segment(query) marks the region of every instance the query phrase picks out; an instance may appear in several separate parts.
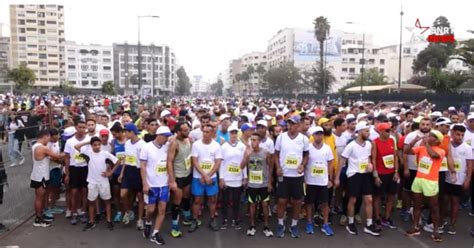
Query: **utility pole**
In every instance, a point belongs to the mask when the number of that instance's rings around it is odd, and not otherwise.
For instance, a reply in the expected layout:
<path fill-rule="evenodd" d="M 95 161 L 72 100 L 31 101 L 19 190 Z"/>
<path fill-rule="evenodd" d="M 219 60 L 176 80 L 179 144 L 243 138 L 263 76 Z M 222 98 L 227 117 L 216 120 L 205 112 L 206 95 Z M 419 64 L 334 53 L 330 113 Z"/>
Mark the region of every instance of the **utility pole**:
<path fill-rule="evenodd" d="M 403 10 L 401 6 L 400 19 L 400 33 L 399 50 L 399 58 L 398 83 L 398 88 L 399 94 L 401 91 L 401 74 L 402 56 L 402 26 Z"/>

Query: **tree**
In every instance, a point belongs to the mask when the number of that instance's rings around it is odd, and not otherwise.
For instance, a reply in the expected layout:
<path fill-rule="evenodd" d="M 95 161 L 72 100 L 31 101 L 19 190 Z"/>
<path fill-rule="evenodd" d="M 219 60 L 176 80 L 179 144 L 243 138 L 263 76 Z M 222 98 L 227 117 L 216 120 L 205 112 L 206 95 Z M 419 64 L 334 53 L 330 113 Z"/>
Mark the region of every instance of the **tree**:
<path fill-rule="evenodd" d="M 322 82 L 319 84 L 323 86 L 321 91 L 322 93 L 326 93 L 325 77 L 325 73 L 326 71 L 324 68 L 324 44 L 329 35 L 330 29 L 330 24 L 326 17 L 322 16 L 321 16 L 317 18 L 313 21 L 314 27 L 314 33 L 316 38 L 319 43 L 319 53 L 320 57 L 319 64 L 320 66 L 319 71 L 322 75 L 318 79 Z"/>
<path fill-rule="evenodd" d="M 20 91 L 26 90 L 33 86 L 36 79 L 35 73 L 24 64 L 20 64 L 19 67 L 8 71 L 7 76 L 8 80 L 15 82 L 16 88 Z"/>
<path fill-rule="evenodd" d="M 292 93 L 296 90 L 299 90 L 301 86 L 301 80 L 302 78 L 298 69 L 291 63 L 285 63 L 279 67 L 271 69 L 264 74 L 263 79 L 268 82 L 269 86 L 272 90 L 272 92 L 283 94 Z"/>
<path fill-rule="evenodd" d="M 458 59 L 464 62 L 470 66 L 471 68 L 474 67 L 474 39 L 470 39 L 468 40 L 462 41 L 460 45 L 456 50 L 455 52 L 456 56 L 451 59 Z"/>
<path fill-rule="evenodd" d="M 116 94 L 115 85 L 114 87 L 114 82 L 112 81 L 107 81 L 103 83 L 102 88 L 102 93 L 104 93 L 106 95 L 114 95 Z"/>
<path fill-rule="evenodd" d="M 321 66 L 319 66 L 319 61 L 318 64 L 310 69 L 306 70 L 301 73 L 303 84 L 313 90 L 314 90 L 319 93 L 325 94 L 332 86 L 336 80 L 336 79 L 332 72 L 326 68 L 322 68 L 323 71 L 321 71 Z"/>
<path fill-rule="evenodd" d="M 178 79 L 176 86 L 176 95 L 182 96 L 186 95 L 190 95 L 190 90 L 192 86 L 192 85 L 190 82 L 190 80 L 186 73 L 185 69 L 181 66 L 176 72 Z"/>
<path fill-rule="evenodd" d="M 386 81 L 387 77 L 382 74 L 377 68 L 369 68 L 364 74 L 363 82 L 363 86 L 385 85 L 389 83 Z M 347 89 L 353 87 L 360 86 L 362 82 L 362 75 L 359 75 L 355 80 L 355 81 L 350 83 L 339 89 L 339 92 L 342 93 Z"/>
<path fill-rule="evenodd" d="M 430 68 L 425 76 L 421 76 L 417 75 L 411 78 L 408 82 L 411 83 L 421 85 L 433 90 L 438 93 L 449 92 L 454 92 L 465 82 L 469 79 L 469 75 L 466 73 L 457 71 L 453 73 L 448 72 L 441 69 L 435 68 Z"/>
<path fill-rule="evenodd" d="M 218 96 L 222 96 L 223 94 L 223 86 L 224 88 L 223 81 L 221 79 L 217 79 L 219 80 L 215 83 L 213 84 L 211 84 L 211 91 L 212 91 L 214 95 Z"/>

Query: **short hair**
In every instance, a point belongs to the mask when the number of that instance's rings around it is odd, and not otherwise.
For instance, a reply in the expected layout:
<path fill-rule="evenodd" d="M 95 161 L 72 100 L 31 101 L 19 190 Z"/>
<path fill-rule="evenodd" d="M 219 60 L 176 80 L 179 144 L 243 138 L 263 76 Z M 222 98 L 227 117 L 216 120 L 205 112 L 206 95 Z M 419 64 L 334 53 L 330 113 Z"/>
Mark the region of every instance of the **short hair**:
<path fill-rule="evenodd" d="M 188 123 L 184 121 L 181 121 L 179 122 L 175 125 L 174 132 L 175 130 L 175 134 L 176 133 L 180 131 L 181 131 L 182 124 L 183 125 L 187 125 L 189 128 L 189 124 Z"/>
<path fill-rule="evenodd" d="M 59 135 L 59 130 L 55 128 L 51 128 L 50 130 L 49 128 L 49 133 L 51 136 L 58 135 Z"/>
<path fill-rule="evenodd" d="M 405 115 L 407 116 L 410 115 L 414 115 L 414 112 L 410 111 L 409 111 L 408 112 L 407 111 Z"/>
<path fill-rule="evenodd" d="M 311 121 L 308 117 L 304 116 L 306 117 L 302 117 L 300 120 L 300 124 L 301 123 L 306 120 L 311 122 Z"/>
<path fill-rule="evenodd" d="M 262 138 L 262 137 L 258 132 L 254 132 L 250 135 L 253 136 L 258 136 L 259 140 L 263 139 Z"/>
<path fill-rule="evenodd" d="M 146 118 L 144 122 L 146 123 L 144 124 L 149 124 L 153 122 L 157 122 L 158 121 L 154 118 L 149 117 L 151 118 Z"/>
<path fill-rule="evenodd" d="M 463 125 L 453 125 L 452 129 L 450 130 L 454 131 L 458 131 L 463 133 L 467 130 L 466 129 Z"/>
<path fill-rule="evenodd" d="M 96 124 L 96 120 L 90 118 L 86 120 L 86 123 L 91 121 L 95 123 L 93 124 Z"/>
<path fill-rule="evenodd" d="M 334 124 L 334 128 L 336 128 L 342 125 L 345 121 L 343 118 L 336 118 L 334 121 L 333 126 Z"/>
<path fill-rule="evenodd" d="M 50 136 L 50 131 L 48 129 L 45 129 L 41 130 L 38 134 L 38 138 L 43 138 L 45 136 Z"/>
<path fill-rule="evenodd" d="M 80 124 L 86 124 L 86 122 L 80 119 L 79 119 L 75 121 L 75 126 L 78 126 Z"/>
<path fill-rule="evenodd" d="M 90 139 L 90 143 L 91 145 L 96 142 L 100 142 L 101 144 L 101 139 L 99 137 L 95 136 Z"/>
<path fill-rule="evenodd" d="M 420 124 L 421 122 L 422 121 L 427 121 L 431 123 L 432 121 L 429 117 L 425 117 L 421 119 Z"/>
<path fill-rule="evenodd" d="M 111 132 L 124 132 L 124 128 L 122 126 L 119 122 L 116 122 L 110 129 Z"/>
<path fill-rule="evenodd" d="M 207 120 L 211 120 L 211 118 L 210 114 L 206 113 L 207 114 L 202 115 L 200 119 L 201 120 L 206 119 Z"/>

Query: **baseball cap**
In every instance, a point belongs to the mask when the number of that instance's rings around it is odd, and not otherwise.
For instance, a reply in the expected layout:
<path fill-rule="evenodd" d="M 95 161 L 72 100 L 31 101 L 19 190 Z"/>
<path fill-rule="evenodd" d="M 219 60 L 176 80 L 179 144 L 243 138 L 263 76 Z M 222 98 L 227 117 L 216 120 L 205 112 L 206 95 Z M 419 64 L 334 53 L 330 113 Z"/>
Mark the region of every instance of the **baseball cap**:
<path fill-rule="evenodd" d="M 430 116 L 433 117 L 441 117 L 442 115 L 443 114 L 439 111 L 435 111 L 431 113 Z"/>
<path fill-rule="evenodd" d="M 239 130 L 237 124 L 233 124 L 231 125 L 230 125 L 229 129 L 228 127 L 228 132 L 237 131 Z"/>
<path fill-rule="evenodd" d="M 226 114 L 222 114 L 219 118 L 220 121 L 222 121 L 228 118 L 230 118 L 230 116 Z"/>
<path fill-rule="evenodd" d="M 443 136 L 443 135 L 440 131 L 436 130 L 431 130 L 430 133 L 435 136 L 438 140 L 440 142 L 442 142 L 444 137 Z"/>
<path fill-rule="evenodd" d="M 267 121 L 271 121 L 273 119 L 272 116 L 268 115 L 264 115 L 263 118 L 263 119 Z"/>
<path fill-rule="evenodd" d="M 137 136 L 139 133 L 139 131 L 135 124 L 131 123 L 129 123 L 125 125 L 124 128 L 126 131 L 130 131 L 135 133 Z"/>
<path fill-rule="evenodd" d="M 288 122 L 295 123 L 293 124 L 299 123 L 301 119 L 300 116 L 296 115 L 292 116 L 286 121 Z"/>
<path fill-rule="evenodd" d="M 360 113 L 359 115 L 358 113 L 357 119 L 358 121 L 363 118 L 367 117 L 367 114 L 365 113 Z"/>
<path fill-rule="evenodd" d="M 347 115 L 346 116 L 346 120 L 352 119 L 356 119 L 356 118 L 354 114 L 349 114 Z"/>
<path fill-rule="evenodd" d="M 255 127 L 248 123 L 246 123 L 241 126 L 241 131 L 243 132 L 248 130 L 252 130 L 256 128 Z"/>
<path fill-rule="evenodd" d="M 449 125 L 451 124 L 451 120 L 445 117 L 441 117 L 437 119 L 435 124 L 438 125 Z"/>
<path fill-rule="evenodd" d="M 308 133 L 312 135 L 319 132 L 323 133 L 324 131 L 322 127 L 318 126 L 315 126 L 311 127 L 308 131 L 310 132 Z"/>
<path fill-rule="evenodd" d="M 323 117 L 319 119 L 318 124 L 320 126 L 324 124 L 325 123 L 329 122 L 330 120 L 327 118 Z"/>
<path fill-rule="evenodd" d="M 109 135 L 109 131 L 107 129 L 103 129 L 99 131 L 99 135 L 102 136 L 108 136 Z"/>
<path fill-rule="evenodd" d="M 392 125 L 391 124 L 390 122 L 382 122 L 384 123 L 380 123 L 376 125 L 375 129 L 378 131 L 382 131 L 390 129 Z"/>
<path fill-rule="evenodd" d="M 448 111 L 456 111 L 456 108 L 454 106 L 450 106 L 448 109 Z"/>
<path fill-rule="evenodd" d="M 355 132 L 357 132 L 364 129 L 369 129 L 370 127 L 367 123 L 366 121 L 362 121 L 358 123 L 355 128 Z"/>
<path fill-rule="evenodd" d="M 259 120 L 257 123 L 257 126 L 261 125 L 259 126 L 263 126 L 267 127 L 268 126 L 267 121 L 263 120 Z"/>
<path fill-rule="evenodd" d="M 419 116 L 413 120 L 413 122 L 418 123 L 420 123 L 423 118 L 423 116 Z"/>
<path fill-rule="evenodd" d="M 162 118 L 168 115 L 171 115 L 171 112 L 165 109 L 165 110 L 162 111 L 160 115 L 160 118 Z"/>
<path fill-rule="evenodd" d="M 172 136 L 172 134 L 170 130 L 167 126 L 161 126 L 157 129 L 156 134 L 158 135 L 162 135 L 167 137 Z"/>
<path fill-rule="evenodd" d="M 468 120 L 473 119 L 474 119 L 474 114 L 472 113 L 470 114 L 469 114 L 467 118 Z"/>

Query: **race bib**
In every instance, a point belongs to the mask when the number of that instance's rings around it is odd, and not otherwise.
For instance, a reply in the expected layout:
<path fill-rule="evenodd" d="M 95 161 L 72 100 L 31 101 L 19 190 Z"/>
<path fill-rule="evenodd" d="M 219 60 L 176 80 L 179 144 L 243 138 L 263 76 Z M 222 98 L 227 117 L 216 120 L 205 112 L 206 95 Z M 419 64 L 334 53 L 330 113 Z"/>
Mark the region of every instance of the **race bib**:
<path fill-rule="evenodd" d="M 125 163 L 128 165 L 135 166 L 137 166 L 137 157 L 132 155 L 126 155 L 125 159 Z"/>
<path fill-rule="evenodd" d="M 454 167 L 456 172 L 460 172 L 461 168 L 461 160 L 457 159 L 455 159 L 454 162 Z"/>
<path fill-rule="evenodd" d="M 419 162 L 418 167 L 418 171 L 421 173 L 425 174 L 429 174 L 430 171 L 433 163 L 431 159 L 427 157 L 423 157 Z"/>
<path fill-rule="evenodd" d="M 157 175 L 163 175 L 167 173 L 166 161 L 160 161 L 162 162 L 155 167 L 155 171 Z"/>
<path fill-rule="evenodd" d="M 361 173 L 365 173 L 367 171 L 368 165 L 368 161 L 366 160 L 364 161 L 360 161 L 358 166 L 359 168 L 359 172 Z"/>
<path fill-rule="evenodd" d="M 471 146 L 472 140 L 468 139 L 470 140 L 466 140 L 466 143 Z"/>
<path fill-rule="evenodd" d="M 298 165 L 298 157 L 295 155 L 287 155 L 284 162 L 285 162 L 285 166 L 290 169 L 297 169 Z"/>
<path fill-rule="evenodd" d="M 394 156 L 392 153 L 391 155 L 387 155 L 383 157 L 382 157 L 384 164 L 385 168 L 389 169 L 393 169 L 394 167 Z"/>
<path fill-rule="evenodd" d="M 232 175 L 237 175 L 241 173 L 241 167 L 236 164 L 229 164 L 227 168 L 227 172 Z"/>
<path fill-rule="evenodd" d="M 443 160 L 442 159 L 441 169 L 446 169 L 447 171 L 448 166 L 447 159 L 445 156 Z"/>
<path fill-rule="evenodd" d="M 321 177 L 326 175 L 326 168 L 322 167 L 312 167 L 311 171 L 311 175 L 314 177 Z"/>
<path fill-rule="evenodd" d="M 262 184 L 263 182 L 263 171 L 249 171 L 249 183 L 254 184 Z"/>
<path fill-rule="evenodd" d="M 213 164 L 211 161 L 207 160 L 203 161 L 202 160 L 200 166 L 204 171 L 205 173 L 209 173 L 211 171 Z"/>
<path fill-rule="evenodd" d="M 118 152 L 117 151 L 116 156 L 119 160 L 124 159 L 125 159 L 126 156 L 125 155 L 123 152 Z"/>
<path fill-rule="evenodd" d="M 84 158 L 79 154 L 81 153 L 76 153 L 74 156 L 74 161 L 79 164 L 80 163 L 81 163 L 85 162 Z"/>
<path fill-rule="evenodd" d="M 188 170 L 191 168 L 191 155 L 190 155 L 185 159 L 184 163 L 185 161 L 185 169 Z"/>

